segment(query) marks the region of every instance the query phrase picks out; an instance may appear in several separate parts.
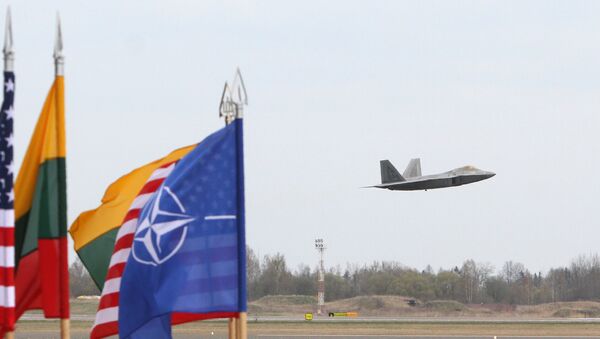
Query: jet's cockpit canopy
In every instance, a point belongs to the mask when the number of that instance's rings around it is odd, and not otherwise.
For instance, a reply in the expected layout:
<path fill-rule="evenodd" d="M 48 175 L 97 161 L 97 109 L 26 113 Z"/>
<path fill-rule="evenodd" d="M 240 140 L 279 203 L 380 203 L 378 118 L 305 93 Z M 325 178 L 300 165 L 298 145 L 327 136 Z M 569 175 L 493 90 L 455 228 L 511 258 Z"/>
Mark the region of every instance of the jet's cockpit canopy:
<path fill-rule="evenodd" d="M 458 173 L 474 173 L 482 171 L 473 166 L 469 165 L 454 169 L 453 172 Z"/>

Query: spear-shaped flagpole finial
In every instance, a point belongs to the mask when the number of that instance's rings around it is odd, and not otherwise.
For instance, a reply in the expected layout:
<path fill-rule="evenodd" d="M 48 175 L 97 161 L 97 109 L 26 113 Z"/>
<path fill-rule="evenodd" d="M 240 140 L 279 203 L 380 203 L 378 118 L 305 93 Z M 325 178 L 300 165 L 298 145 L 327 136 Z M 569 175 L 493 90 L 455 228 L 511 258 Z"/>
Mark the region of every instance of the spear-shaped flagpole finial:
<path fill-rule="evenodd" d="M 233 121 L 235 116 L 235 109 L 232 104 L 232 97 L 230 88 L 228 82 L 225 82 L 223 90 L 219 107 L 219 117 L 224 118 L 227 125 Z"/>
<path fill-rule="evenodd" d="M 13 39 L 12 26 L 11 11 L 9 6 L 7 9 L 6 17 L 5 38 L 3 50 L 4 58 L 4 71 L 14 71 L 14 58 Z"/>
<path fill-rule="evenodd" d="M 236 113 L 235 118 L 243 118 L 243 112 L 244 106 L 248 105 L 248 99 L 246 90 L 242 75 L 239 67 L 237 67 L 231 89 L 233 102 L 235 103 L 236 109 Z"/>
<path fill-rule="evenodd" d="M 61 23 L 59 13 L 57 13 L 57 27 L 56 31 L 54 51 L 53 55 L 55 62 L 55 76 L 64 76 L 64 64 L 63 45 L 62 34 Z"/>
<path fill-rule="evenodd" d="M 243 106 L 248 105 L 248 99 L 243 79 L 239 68 L 237 68 L 231 87 L 226 81 L 223 90 L 219 107 L 219 117 L 225 117 L 225 124 L 229 124 L 234 120 L 243 116 Z"/>

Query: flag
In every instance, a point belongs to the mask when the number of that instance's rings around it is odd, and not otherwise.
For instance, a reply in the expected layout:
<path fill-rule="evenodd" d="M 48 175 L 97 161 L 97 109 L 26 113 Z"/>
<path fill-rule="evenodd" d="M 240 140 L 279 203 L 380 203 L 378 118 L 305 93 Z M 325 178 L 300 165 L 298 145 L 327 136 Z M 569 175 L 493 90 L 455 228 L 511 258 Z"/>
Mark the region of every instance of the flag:
<path fill-rule="evenodd" d="M 176 162 L 191 151 L 195 145 L 176 150 L 165 157 L 138 168 L 120 178 L 108 187 L 102 200 L 102 205 L 93 210 L 83 212 L 74 222 L 69 230 L 74 242 L 75 250 L 102 293 L 94 325 L 91 332 L 91 338 L 101 338 L 118 333 L 118 314 L 120 281 L 133 237 L 140 209 L 160 185 L 164 179 L 170 172 Z"/>
<path fill-rule="evenodd" d="M 121 280 L 126 263 L 130 256 L 134 235 L 141 210 L 147 203 L 179 164 L 180 160 L 186 158 L 192 152 L 204 146 L 193 145 L 176 150 L 163 158 L 143 166 L 123 176 L 108 187 L 102 200 L 102 205 L 95 209 L 82 213 L 72 225 L 69 231 L 74 241 L 76 251 L 102 293 L 94 325 L 90 334 L 90 338 L 101 338 L 117 334 L 120 309 Z M 175 312 L 170 319 L 171 324 L 177 324 L 195 320 L 219 317 L 237 317 L 237 312 L 188 313 L 184 312 Z M 241 120 L 235 127 L 241 153 Z M 245 310 L 245 287 L 240 289 L 244 294 L 240 297 L 243 301 L 243 309 Z M 238 181 L 243 189 L 243 177 Z M 241 232 L 241 243 L 246 243 Z M 245 264 L 238 268 L 245 271 Z M 246 252 L 238 252 L 244 257 Z M 239 166 L 244 168 L 240 159 Z M 239 275 L 245 278 L 245 272 Z M 243 216 L 241 219 L 243 232 Z M 243 206 L 243 199 L 239 204 Z"/>
<path fill-rule="evenodd" d="M 14 276 L 14 203 L 13 180 L 14 171 L 13 156 L 13 129 L 15 77 L 13 71 L 4 71 L 4 98 L 1 109 L 0 116 L 0 334 L 14 330 L 15 317 L 14 315 L 15 299 Z"/>
<path fill-rule="evenodd" d="M 141 209 L 126 265 L 120 281 L 119 308 L 119 334 L 121 338 L 171 338 L 171 324 L 178 314 L 205 319 L 211 318 L 234 317 L 246 311 L 245 234 L 242 119 L 236 119 L 232 123 L 208 137 L 177 163 L 161 185 Z"/>
<path fill-rule="evenodd" d="M 66 217 L 66 167 L 65 162 L 66 152 L 64 110 L 64 78 L 57 75 L 46 99 L 21 166 L 15 185 L 15 215 L 16 219 L 15 234 L 15 262 L 16 316 L 17 320 L 27 309 L 42 309 L 46 318 L 69 318 L 68 258 L 66 232 L 67 221 Z"/>

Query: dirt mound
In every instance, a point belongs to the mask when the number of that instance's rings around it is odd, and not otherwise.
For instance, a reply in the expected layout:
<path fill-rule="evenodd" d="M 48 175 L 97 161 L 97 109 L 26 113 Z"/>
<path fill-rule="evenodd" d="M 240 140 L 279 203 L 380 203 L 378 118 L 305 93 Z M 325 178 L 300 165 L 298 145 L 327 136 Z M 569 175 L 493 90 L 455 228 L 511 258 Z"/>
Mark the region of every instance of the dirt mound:
<path fill-rule="evenodd" d="M 550 318 L 593 318 L 600 317 L 600 302 L 589 301 L 571 302 L 562 302 L 534 305 L 473 304 L 467 305 L 451 300 L 435 300 L 423 302 L 409 297 L 380 295 L 373 296 L 362 296 L 328 302 L 324 306 L 324 312 L 357 312 L 361 316 L 404 317 L 457 317 L 466 316 L 486 318 L 509 318 L 527 319 Z M 249 312 L 255 314 L 271 315 L 282 314 L 302 314 L 308 312 L 315 313 L 317 300 L 314 296 L 288 295 L 278 295 L 276 296 L 266 296 L 248 304 Z M 410 305 L 411 300 L 415 302 Z"/>
<path fill-rule="evenodd" d="M 248 308 L 250 313 L 259 314 L 296 314 L 310 312 L 315 312 L 317 300 L 314 296 L 292 295 L 273 295 L 271 296 L 266 296 L 254 301 L 248 303 Z"/>
<path fill-rule="evenodd" d="M 457 312 L 462 312 L 467 311 L 467 307 L 463 304 L 456 301 L 450 300 L 432 300 L 434 301 L 429 301 L 424 304 L 423 307 L 431 311 L 436 312 L 446 313 Z"/>
<path fill-rule="evenodd" d="M 260 305 L 301 305 L 314 304 L 318 301 L 314 296 L 296 295 L 273 295 L 269 296 L 265 296 L 253 302 L 254 303 Z"/>
<path fill-rule="evenodd" d="M 328 312 L 346 312 L 355 311 L 362 315 L 384 315 L 390 313 L 396 313 L 405 311 L 412 307 L 408 306 L 408 301 L 413 299 L 399 296 L 359 296 L 352 298 L 339 300 L 326 303 L 325 308 Z"/>
<path fill-rule="evenodd" d="M 531 316 L 544 317 L 567 318 L 595 318 L 600 317 L 600 302 L 590 301 L 576 301 L 572 302 L 560 302 L 535 305 L 525 305 L 517 306 L 515 312 L 517 316 L 525 316 L 523 315 Z"/>

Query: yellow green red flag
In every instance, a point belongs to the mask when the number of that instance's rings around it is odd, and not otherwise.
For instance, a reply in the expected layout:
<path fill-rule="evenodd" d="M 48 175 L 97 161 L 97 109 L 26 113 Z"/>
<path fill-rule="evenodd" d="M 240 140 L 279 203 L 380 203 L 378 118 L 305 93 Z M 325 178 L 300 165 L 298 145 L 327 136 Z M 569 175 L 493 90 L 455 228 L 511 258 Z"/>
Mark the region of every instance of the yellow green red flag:
<path fill-rule="evenodd" d="M 69 318 L 68 255 L 66 236 L 67 221 L 66 214 L 66 168 L 65 161 L 66 153 L 64 91 L 64 77 L 57 76 L 48 94 L 15 183 L 15 263 L 16 315 L 18 319 L 28 309 L 42 309 L 46 317 Z"/>
<path fill-rule="evenodd" d="M 118 230 L 123 223 L 134 201 L 154 171 L 167 164 L 175 162 L 190 152 L 197 145 L 192 145 L 174 151 L 167 156 L 138 168 L 123 176 L 109 186 L 102 199 L 101 204 L 98 208 L 81 213 L 71 226 L 69 231 L 74 241 L 75 249 L 97 286 L 102 290 L 111 260 Z"/>

